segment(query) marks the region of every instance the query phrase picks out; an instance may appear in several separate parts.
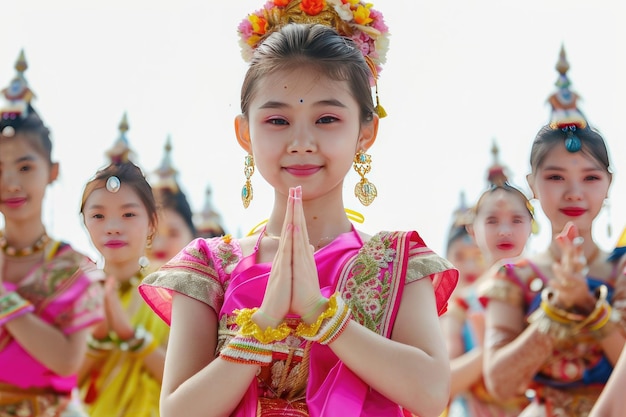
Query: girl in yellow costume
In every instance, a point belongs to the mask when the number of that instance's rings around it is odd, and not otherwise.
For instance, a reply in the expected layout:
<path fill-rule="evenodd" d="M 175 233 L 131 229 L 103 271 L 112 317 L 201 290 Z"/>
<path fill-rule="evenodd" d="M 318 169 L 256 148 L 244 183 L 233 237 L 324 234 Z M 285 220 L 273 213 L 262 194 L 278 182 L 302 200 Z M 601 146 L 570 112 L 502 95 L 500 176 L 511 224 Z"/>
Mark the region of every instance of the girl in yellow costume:
<path fill-rule="evenodd" d="M 92 180 L 87 183 L 82 198 L 81 213 L 93 244 L 104 258 L 104 271 L 107 276 L 105 292 L 106 321 L 94 330 L 89 341 L 89 350 L 82 374 L 81 389 L 84 401 L 92 417 L 153 417 L 159 415 L 159 400 L 168 328 L 142 301 L 136 289 L 144 274 L 148 263 L 144 253 L 151 241 L 157 227 L 157 210 L 152 190 L 140 169 L 128 160 L 129 149 L 125 133 L 128 128 L 125 117 L 120 126 L 121 135 L 110 154 L 111 164 L 98 172 Z"/>

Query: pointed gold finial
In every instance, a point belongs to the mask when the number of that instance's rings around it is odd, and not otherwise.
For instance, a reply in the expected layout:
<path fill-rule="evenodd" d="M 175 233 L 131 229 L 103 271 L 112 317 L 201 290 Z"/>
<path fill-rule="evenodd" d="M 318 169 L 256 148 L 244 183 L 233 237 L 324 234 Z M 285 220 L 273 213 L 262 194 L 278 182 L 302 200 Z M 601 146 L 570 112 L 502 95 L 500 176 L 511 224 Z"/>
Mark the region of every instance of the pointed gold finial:
<path fill-rule="evenodd" d="M 15 64 L 15 68 L 17 72 L 21 74 L 25 72 L 28 67 L 28 65 L 25 56 L 24 50 L 22 49 Z"/>
<path fill-rule="evenodd" d="M 566 54 L 563 43 L 560 50 L 559 57 L 559 58 L 555 67 L 559 74 L 561 75 L 565 75 L 568 71 L 570 67 L 569 63 L 567 60 Z"/>
<path fill-rule="evenodd" d="M 124 135 L 129 129 L 129 125 L 126 112 L 124 112 L 122 119 L 119 125 L 119 130 L 122 135 Z"/>

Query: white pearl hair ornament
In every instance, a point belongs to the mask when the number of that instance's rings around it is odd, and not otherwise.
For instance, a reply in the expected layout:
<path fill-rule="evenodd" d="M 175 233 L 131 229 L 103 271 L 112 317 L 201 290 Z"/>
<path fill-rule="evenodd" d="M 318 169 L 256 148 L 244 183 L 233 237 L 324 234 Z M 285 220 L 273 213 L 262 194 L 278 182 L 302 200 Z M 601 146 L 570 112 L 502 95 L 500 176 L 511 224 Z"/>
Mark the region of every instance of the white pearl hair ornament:
<path fill-rule="evenodd" d="M 106 184 L 106 188 L 109 192 L 114 193 L 118 192 L 121 186 L 121 183 L 118 177 L 114 176 L 112 176 L 107 179 Z"/>
<path fill-rule="evenodd" d="M 6 126 L 1 130 L 0 134 L 5 137 L 10 138 L 8 137 L 13 137 L 15 134 L 15 129 L 11 126 Z"/>

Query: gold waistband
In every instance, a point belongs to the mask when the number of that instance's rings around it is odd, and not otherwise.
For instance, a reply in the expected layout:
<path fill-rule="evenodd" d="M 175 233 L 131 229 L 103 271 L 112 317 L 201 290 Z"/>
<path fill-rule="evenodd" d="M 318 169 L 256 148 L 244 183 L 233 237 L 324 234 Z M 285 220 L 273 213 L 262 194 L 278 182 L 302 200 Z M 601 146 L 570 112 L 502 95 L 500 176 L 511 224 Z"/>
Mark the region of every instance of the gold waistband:
<path fill-rule="evenodd" d="M 537 396 L 536 399 L 539 403 L 545 404 L 548 416 L 556 416 L 560 415 L 575 416 L 582 416 L 588 414 L 602 391 L 603 385 L 590 385 L 586 386 L 563 389 L 558 389 L 546 386 L 535 388 Z"/>
<path fill-rule="evenodd" d="M 276 399 L 260 397 L 258 400 L 257 413 L 257 417 L 280 417 L 284 416 L 289 417 L 309 417 L 308 409 L 305 400 L 289 401 L 282 399 Z"/>

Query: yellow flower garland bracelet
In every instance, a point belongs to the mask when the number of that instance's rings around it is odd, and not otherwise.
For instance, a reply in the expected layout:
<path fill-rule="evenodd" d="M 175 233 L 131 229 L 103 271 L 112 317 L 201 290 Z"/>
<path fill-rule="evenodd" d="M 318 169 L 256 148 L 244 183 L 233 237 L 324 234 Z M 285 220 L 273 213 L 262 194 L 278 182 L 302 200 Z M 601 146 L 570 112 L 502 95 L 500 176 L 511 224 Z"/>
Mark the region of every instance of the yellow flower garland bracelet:
<path fill-rule="evenodd" d="M 291 334 L 292 330 L 284 321 L 276 328 L 268 327 L 263 330 L 252 320 L 253 314 L 257 312 L 258 308 L 235 310 L 236 317 L 235 321 L 239 327 L 237 335 L 231 339 L 220 353 L 220 357 L 231 362 L 264 366 L 270 365 L 272 359 L 272 343 L 283 340 Z M 337 292 L 328 299 L 328 308 L 318 316 L 315 322 L 308 324 L 301 322 L 297 327 L 295 333 L 304 339 L 326 345 L 335 340 L 346 328 L 351 318 L 351 312 L 348 306 Z M 316 307 L 320 306 L 319 302 Z"/>

